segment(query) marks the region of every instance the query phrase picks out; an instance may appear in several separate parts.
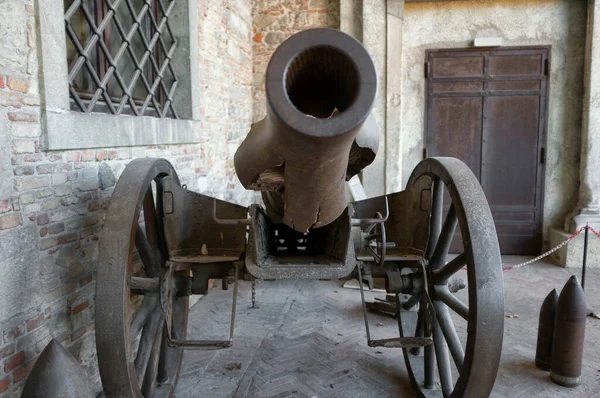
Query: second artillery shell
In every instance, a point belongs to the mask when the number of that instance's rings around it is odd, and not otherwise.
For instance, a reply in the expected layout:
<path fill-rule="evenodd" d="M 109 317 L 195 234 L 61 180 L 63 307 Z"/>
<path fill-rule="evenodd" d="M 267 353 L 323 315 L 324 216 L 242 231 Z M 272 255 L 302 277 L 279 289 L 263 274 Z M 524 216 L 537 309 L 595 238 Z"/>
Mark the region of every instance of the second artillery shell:
<path fill-rule="evenodd" d="M 21 398 L 91 398 L 95 397 L 90 381 L 85 371 L 82 367 L 69 352 L 59 343 L 52 339 L 42 352 L 35 363 L 25 383 Z"/>
<path fill-rule="evenodd" d="M 544 370 L 550 370 L 551 363 L 553 339 L 556 309 L 558 298 L 558 293 L 556 289 L 553 289 L 545 299 L 541 307 L 539 318 L 539 322 L 536 354 L 535 359 L 535 363 L 538 368 Z"/>
<path fill-rule="evenodd" d="M 583 290 L 576 276 L 572 276 L 565 285 L 560 295 L 557 303 L 553 342 L 550 377 L 554 383 L 567 387 L 574 387 L 580 384 L 583 353 L 587 307 Z"/>

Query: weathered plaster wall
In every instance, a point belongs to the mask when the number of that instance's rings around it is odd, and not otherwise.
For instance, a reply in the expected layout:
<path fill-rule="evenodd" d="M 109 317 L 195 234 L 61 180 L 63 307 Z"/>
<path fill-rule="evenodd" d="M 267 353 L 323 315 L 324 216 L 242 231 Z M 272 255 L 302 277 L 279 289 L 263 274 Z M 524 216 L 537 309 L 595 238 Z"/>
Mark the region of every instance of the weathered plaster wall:
<path fill-rule="evenodd" d="M 362 36 L 360 40 L 370 54 L 374 62 L 378 76 L 378 93 L 374 103 L 372 113 L 379 129 L 380 137 L 378 153 L 374 162 L 362 171 L 362 182 L 368 196 L 372 197 L 385 194 L 386 190 L 385 170 L 386 150 L 386 55 L 387 27 L 386 0 L 362 0 Z"/>
<path fill-rule="evenodd" d="M 250 0 L 197 0 L 199 31 L 199 50 L 202 138 L 200 142 L 183 145 L 108 148 L 47 152 L 41 151 L 40 99 L 44 90 L 38 64 L 40 40 L 36 23 L 36 3 L 32 0 L 5 0 L 0 3 L 0 153 L 0 397 L 19 396 L 24 381 L 40 352 L 52 337 L 62 342 L 87 369 L 95 388 L 99 389 L 94 336 L 94 304 L 95 270 L 103 221 L 115 181 L 130 160 L 139 157 L 165 157 L 173 163 L 183 182 L 192 189 L 236 202 L 249 203 L 252 194 L 246 193 L 237 181 L 232 162 L 234 151 L 248 130 L 252 115 L 251 4 Z M 129 131 L 107 131 L 106 134 L 129 134 Z"/>
<path fill-rule="evenodd" d="M 199 53 L 200 61 L 201 121 L 205 123 L 207 140 L 204 147 L 208 152 L 205 158 L 206 163 L 200 170 L 201 175 L 197 182 L 198 191 L 230 201 L 238 203 L 251 203 L 256 196 L 253 192 L 246 191 L 238 181 L 233 164 L 233 157 L 237 148 L 248 132 L 252 117 L 252 47 L 251 43 L 252 15 L 252 0 L 198 0 Z"/>
<path fill-rule="evenodd" d="M 271 56 L 279 44 L 292 35 L 300 31 L 316 27 L 339 28 L 340 21 L 339 0 L 259 0 L 254 2 L 252 14 L 253 24 L 252 28 L 253 36 L 253 90 L 254 110 L 253 119 L 255 123 L 266 116 L 265 91 L 265 75 L 267 66 Z"/>
<path fill-rule="evenodd" d="M 402 128 L 403 146 L 401 153 L 403 165 L 403 181 L 406 182 L 411 171 L 421 158 L 424 143 L 425 87 L 423 67 L 426 49 L 469 47 L 475 37 L 502 37 L 506 46 L 552 45 L 548 126 L 547 159 L 545 182 L 544 227 L 545 234 L 550 226 L 563 225 L 566 216 L 575 206 L 578 194 L 580 141 L 583 87 L 583 69 L 585 42 L 586 1 L 552 0 L 476 0 L 472 1 L 405 3 L 404 23 L 403 78 L 403 124 Z"/>
<path fill-rule="evenodd" d="M 350 35 L 358 40 L 362 40 L 362 27 L 363 23 L 362 6 L 362 2 L 359 0 L 340 0 L 340 30 Z"/>

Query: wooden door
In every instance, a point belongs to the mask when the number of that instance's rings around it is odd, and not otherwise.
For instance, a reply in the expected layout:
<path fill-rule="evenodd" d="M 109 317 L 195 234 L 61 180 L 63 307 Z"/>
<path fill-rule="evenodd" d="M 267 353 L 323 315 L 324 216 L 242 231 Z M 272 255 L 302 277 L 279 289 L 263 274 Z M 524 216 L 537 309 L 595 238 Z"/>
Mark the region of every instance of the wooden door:
<path fill-rule="evenodd" d="M 481 183 L 492 211 L 498 233 L 502 254 L 537 254 L 542 247 L 542 218 L 547 101 L 548 95 L 547 82 L 549 47 L 522 47 L 524 48 L 437 50 L 427 51 L 426 71 L 427 79 L 427 99 L 426 120 L 427 156 L 455 156 L 467 163 Z"/>

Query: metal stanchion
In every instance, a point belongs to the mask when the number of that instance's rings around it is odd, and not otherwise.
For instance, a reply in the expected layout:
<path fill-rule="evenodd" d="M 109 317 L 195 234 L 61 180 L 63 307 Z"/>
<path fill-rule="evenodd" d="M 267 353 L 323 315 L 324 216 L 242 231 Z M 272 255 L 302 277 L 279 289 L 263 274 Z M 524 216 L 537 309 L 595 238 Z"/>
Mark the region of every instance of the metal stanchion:
<path fill-rule="evenodd" d="M 587 223 L 586 224 L 584 235 L 584 242 L 583 257 L 582 272 L 581 281 L 581 285 L 583 290 L 585 289 L 585 285 L 586 267 L 587 259 L 588 241 L 588 237 L 589 227 Z"/>

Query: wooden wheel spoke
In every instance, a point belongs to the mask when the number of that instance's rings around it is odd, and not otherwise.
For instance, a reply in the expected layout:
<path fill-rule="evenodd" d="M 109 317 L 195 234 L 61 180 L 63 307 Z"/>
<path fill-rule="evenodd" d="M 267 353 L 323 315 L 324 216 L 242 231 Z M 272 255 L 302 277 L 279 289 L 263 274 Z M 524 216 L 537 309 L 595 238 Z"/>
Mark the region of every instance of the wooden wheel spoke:
<path fill-rule="evenodd" d="M 444 266 L 437 270 L 433 271 L 433 282 L 436 284 L 443 284 L 449 280 L 454 274 L 466 266 L 467 261 L 467 257 L 465 251 L 457 256 Z"/>
<path fill-rule="evenodd" d="M 423 358 L 424 364 L 424 384 L 425 388 L 430 389 L 434 388 L 435 384 L 435 355 L 434 346 L 431 344 L 424 347 L 424 354 Z M 425 310 L 423 307 L 420 312 L 423 314 L 421 316 L 423 328 L 423 333 L 422 331 L 424 337 L 432 337 L 432 329 L 429 324 L 432 320 L 428 318 L 425 314 Z"/>
<path fill-rule="evenodd" d="M 135 360 L 135 369 L 138 380 L 138 386 L 141 387 L 148 368 L 153 352 L 157 330 L 163 321 L 162 310 L 160 307 L 156 307 L 149 316 L 143 328 L 137 353 Z"/>
<path fill-rule="evenodd" d="M 130 326 L 130 341 L 134 341 L 138 336 L 140 332 L 146 323 L 148 317 L 152 312 L 158 305 L 158 295 L 146 295 L 143 302 L 141 306 L 137 312 Z"/>
<path fill-rule="evenodd" d="M 415 326 L 414 337 L 422 337 L 423 335 L 423 328 L 424 310 L 420 309 L 418 312 L 417 321 Z M 413 347 L 410 351 L 412 355 L 419 355 L 421 352 L 421 347 Z"/>
<path fill-rule="evenodd" d="M 152 190 L 152 186 L 150 186 L 147 191 L 143 201 L 143 211 L 145 224 L 146 236 L 150 246 L 154 248 L 158 248 L 159 244 L 158 227 L 159 227 L 155 203 Z"/>
<path fill-rule="evenodd" d="M 165 324 L 163 312 L 160 312 L 159 317 L 158 325 L 155 330 L 151 353 L 146 370 L 141 390 L 144 397 L 153 397 L 157 386 L 157 379 L 159 371 L 159 364 L 161 359 L 161 355 L 163 343 L 164 328 Z"/>
<path fill-rule="evenodd" d="M 457 224 L 457 217 L 454 205 L 451 205 L 447 214 L 434 250 L 430 260 L 430 263 L 433 269 L 439 269 L 443 263 L 444 263 L 454 236 Z"/>
<path fill-rule="evenodd" d="M 449 350 L 457 369 L 460 371 L 463 365 L 464 359 L 464 351 L 459 339 L 453 322 L 451 318 L 450 314 L 446 305 L 438 301 L 434 305 L 435 307 L 437 320 L 444 338 L 448 346 Z"/>
<path fill-rule="evenodd" d="M 144 265 L 145 272 L 148 277 L 153 277 L 158 275 L 160 271 L 160 267 L 154 250 L 150 244 L 148 240 L 144 234 L 141 227 L 137 224 L 136 232 L 135 237 L 135 245 L 137 249 L 141 259 Z"/>
<path fill-rule="evenodd" d="M 149 293 L 158 292 L 160 283 L 158 277 L 150 278 L 138 277 L 130 276 L 128 283 L 129 289 L 135 291 L 145 293 Z"/>
<path fill-rule="evenodd" d="M 429 344 L 431 345 L 424 347 L 424 354 L 423 358 L 424 362 L 424 387 L 427 389 L 433 389 L 435 385 L 435 354 L 433 345 Z M 430 337 L 429 335 L 425 337 Z"/>
<path fill-rule="evenodd" d="M 453 294 L 448 290 L 447 286 L 436 286 L 436 294 L 437 298 L 447 305 L 451 309 L 459 315 L 464 319 L 468 321 L 469 315 L 469 308 Z"/>
<path fill-rule="evenodd" d="M 436 318 L 433 321 L 433 333 L 435 352 L 437 360 L 438 369 L 440 382 L 442 387 L 443 396 L 448 397 L 452 393 L 453 387 L 453 382 L 448 352 L 448 347 L 444 338 L 439 324 Z"/>
<path fill-rule="evenodd" d="M 443 201 L 444 195 L 444 184 L 438 176 L 435 176 L 433 180 L 432 204 L 430 223 L 430 228 L 428 244 L 426 249 L 425 258 L 429 259 L 433 254 L 439 237 L 441 232 L 442 224 Z"/>
<path fill-rule="evenodd" d="M 168 373 L 168 368 L 169 364 L 168 361 L 169 347 L 167 343 L 167 334 L 166 330 L 163 330 L 163 340 L 162 344 L 160 348 L 160 359 L 158 365 L 158 369 L 156 379 L 158 383 L 163 383 L 167 382 L 169 378 Z"/>

